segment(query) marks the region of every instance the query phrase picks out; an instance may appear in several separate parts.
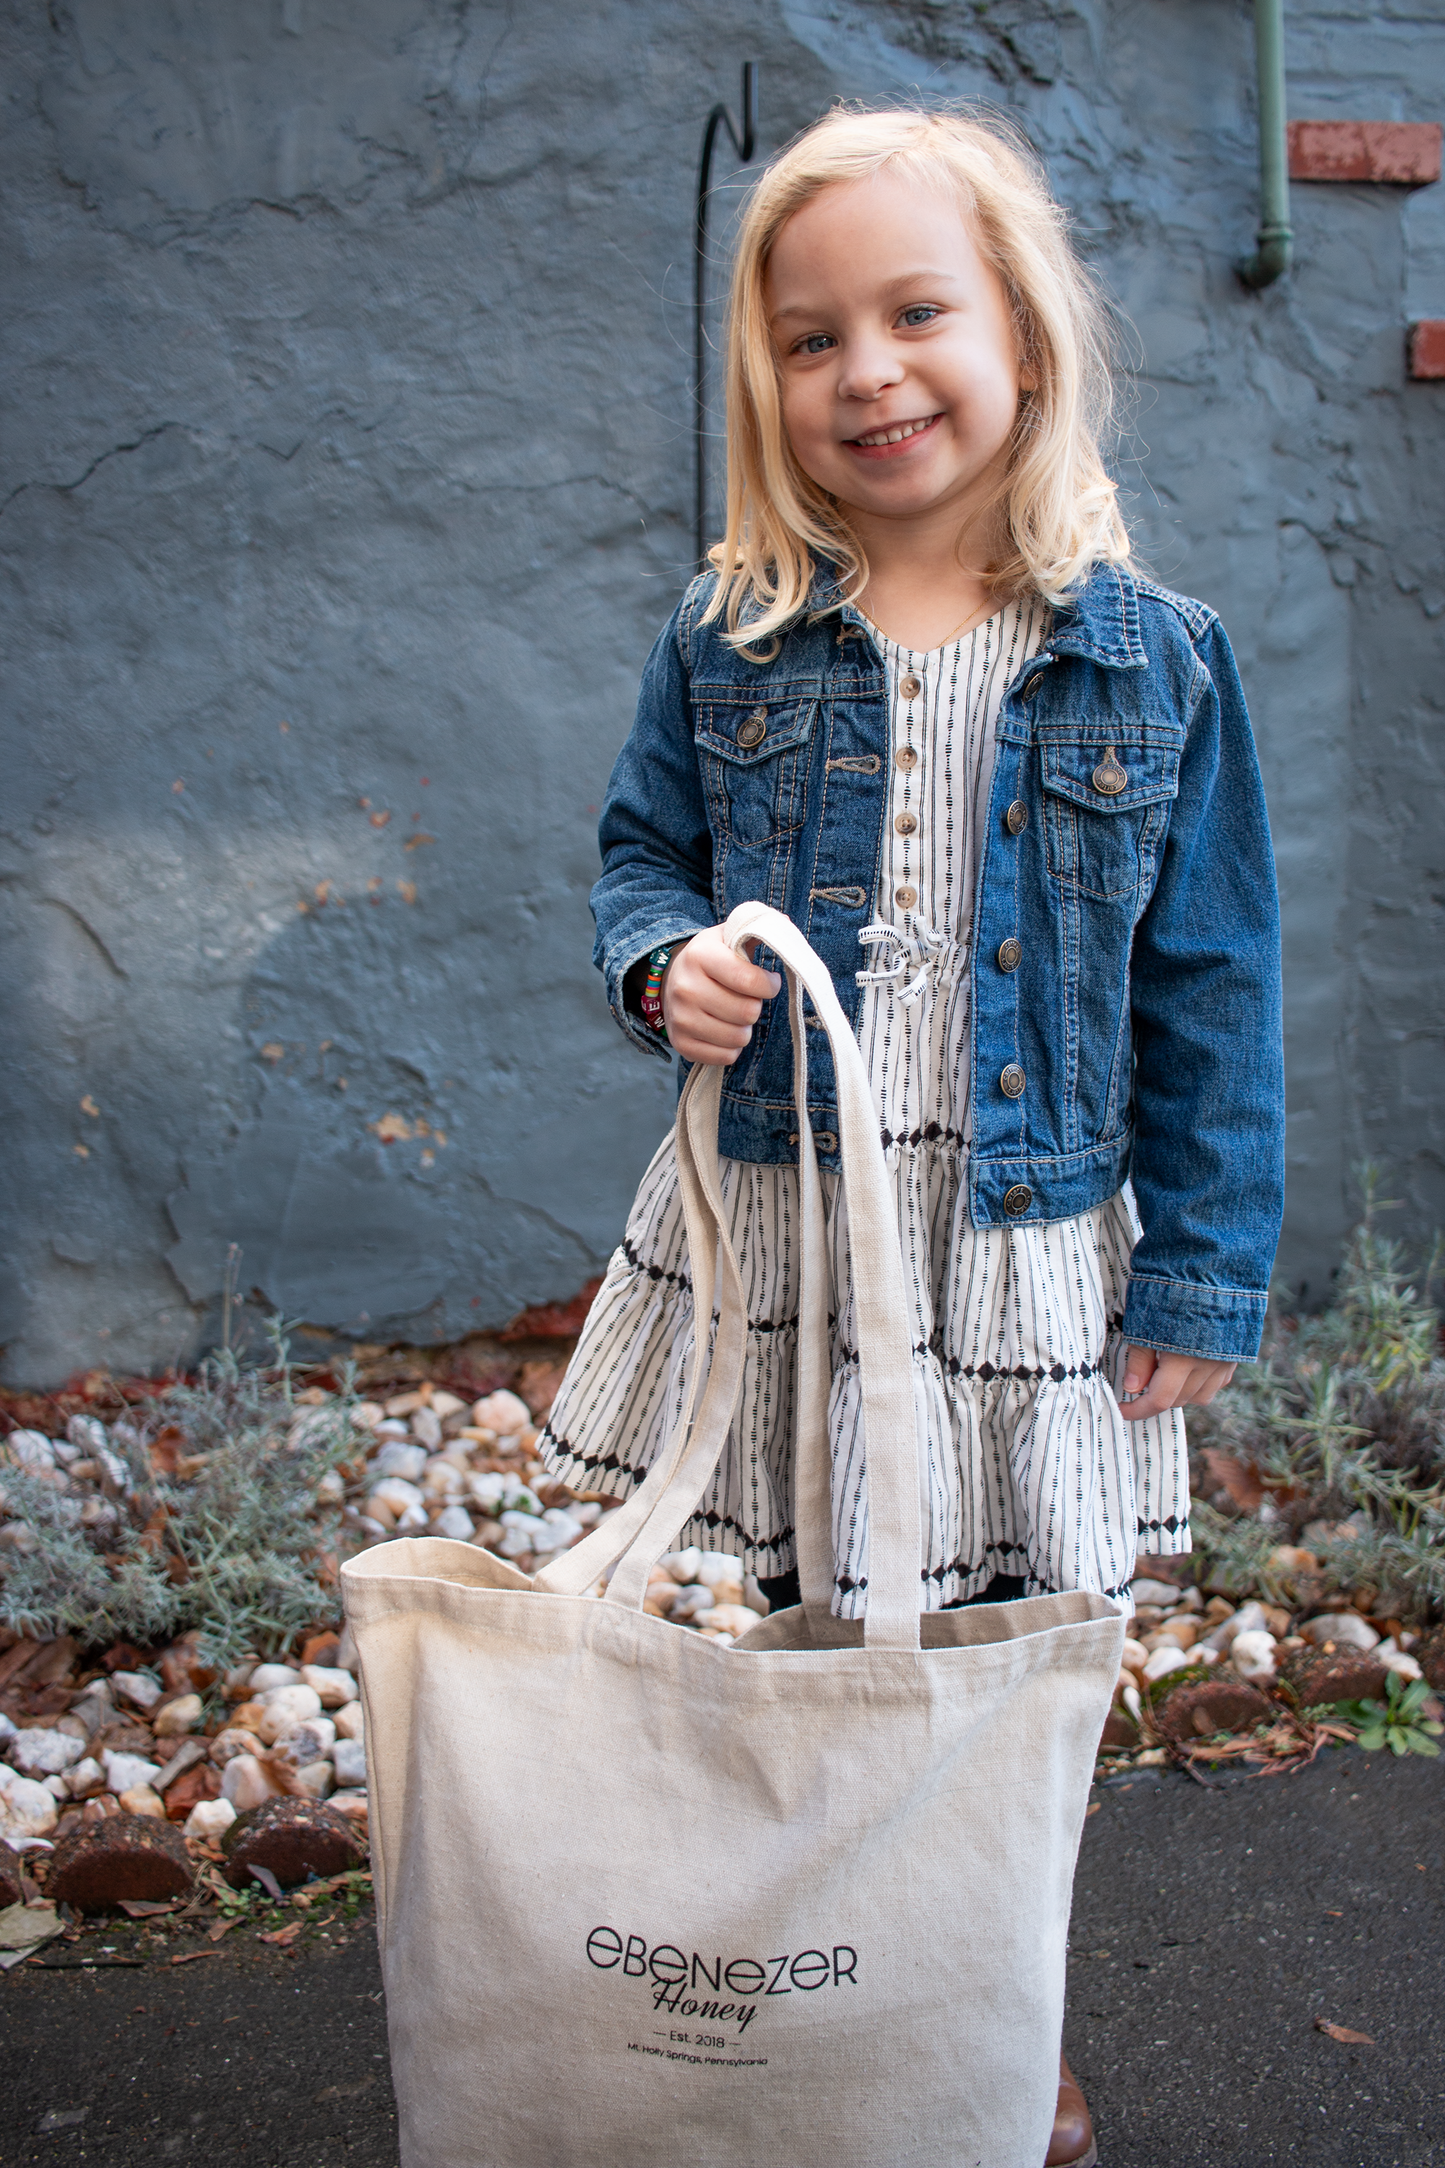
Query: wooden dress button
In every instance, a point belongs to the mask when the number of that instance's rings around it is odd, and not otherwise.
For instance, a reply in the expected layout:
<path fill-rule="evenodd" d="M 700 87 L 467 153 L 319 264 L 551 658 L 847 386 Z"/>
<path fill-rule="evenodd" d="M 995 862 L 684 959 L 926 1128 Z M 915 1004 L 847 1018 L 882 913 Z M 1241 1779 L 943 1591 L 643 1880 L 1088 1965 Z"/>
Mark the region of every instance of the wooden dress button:
<path fill-rule="evenodd" d="M 915 674 L 909 671 L 901 677 L 899 683 L 899 691 L 905 699 L 910 701 L 916 698 L 922 690 L 922 680 Z"/>
<path fill-rule="evenodd" d="M 913 771 L 918 764 L 919 755 L 916 749 L 911 746 L 899 747 L 895 754 L 895 764 L 898 769 L 906 773 Z"/>
<path fill-rule="evenodd" d="M 907 812 L 902 812 L 895 817 L 894 826 L 896 833 L 905 837 L 911 836 L 917 832 L 920 823 L 914 814 Z"/>
<path fill-rule="evenodd" d="M 918 899 L 918 894 L 915 888 L 909 885 L 902 885 L 895 890 L 895 902 L 899 908 L 905 911 L 910 911 L 916 906 Z"/>

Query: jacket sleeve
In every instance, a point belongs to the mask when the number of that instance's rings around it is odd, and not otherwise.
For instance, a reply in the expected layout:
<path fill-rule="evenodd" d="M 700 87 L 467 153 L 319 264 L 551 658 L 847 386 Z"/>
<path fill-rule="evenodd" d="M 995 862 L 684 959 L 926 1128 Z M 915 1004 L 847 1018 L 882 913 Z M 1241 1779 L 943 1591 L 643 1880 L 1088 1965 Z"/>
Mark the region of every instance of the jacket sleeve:
<path fill-rule="evenodd" d="M 594 961 L 603 974 L 613 1015 L 630 1038 L 649 1053 L 671 1059 L 664 1044 L 624 1005 L 624 982 L 630 967 L 657 945 L 690 936 L 717 922 L 712 899 L 712 842 L 692 726 L 683 641 L 698 592 L 694 588 L 684 600 L 655 644 L 643 671 L 635 723 L 612 771 L 599 825 L 603 872 L 589 897 L 596 926 Z"/>
<path fill-rule="evenodd" d="M 1228 640 L 1216 620 L 1197 645 L 1204 677 L 1191 715 L 1158 884 L 1135 932 L 1131 967 L 1135 1121 L 1132 1179 L 1144 1232 L 1133 1258 L 1122 1331 L 1131 1343 L 1222 1360 L 1251 1360 L 1258 1352 L 1283 1207 L 1284 1101 L 1278 901 L 1264 796 L 1245 700 Z"/>

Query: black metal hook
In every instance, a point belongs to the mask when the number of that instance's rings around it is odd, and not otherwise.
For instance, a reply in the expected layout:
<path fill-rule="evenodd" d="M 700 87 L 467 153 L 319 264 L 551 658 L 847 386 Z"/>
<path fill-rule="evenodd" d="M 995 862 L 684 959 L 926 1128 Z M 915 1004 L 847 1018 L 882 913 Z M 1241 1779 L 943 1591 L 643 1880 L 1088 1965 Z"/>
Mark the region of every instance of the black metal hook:
<path fill-rule="evenodd" d="M 694 368 L 695 538 L 697 564 L 702 569 L 706 550 L 706 343 L 705 330 L 707 215 L 712 157 L 718 130 L 725 126 L 740 162 L 749 163 L 754 153 L 757 123 L 757 64 L 749 61 L 742 66 L 742 124 L 740 130 L 725 103 L 717 103 L 707 117 L 698 172 L 695 212 L 694 321 L 695 343 Z"/>

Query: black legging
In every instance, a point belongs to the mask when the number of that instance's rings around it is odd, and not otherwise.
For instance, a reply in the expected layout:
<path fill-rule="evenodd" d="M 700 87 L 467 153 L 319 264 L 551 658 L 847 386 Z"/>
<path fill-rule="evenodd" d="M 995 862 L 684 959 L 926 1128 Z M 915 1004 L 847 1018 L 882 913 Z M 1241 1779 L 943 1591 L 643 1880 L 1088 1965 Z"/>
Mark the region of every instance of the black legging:
<path fill-rule="evenodd" d="M 960 1608 L 974 1605 L 1022 1600 L 1025 1595 L 1025 1584 L 1022 1577 L 996 1573 L 986 1588 L 973 1596 L 947 1605 L 942 1608 Z M 775 1611 L 797 1606 L 801 1601 L 798 1571 L 796 1567 L 781 1575 L 767 1578 L 759 1577 L 759 1588 Z"/>

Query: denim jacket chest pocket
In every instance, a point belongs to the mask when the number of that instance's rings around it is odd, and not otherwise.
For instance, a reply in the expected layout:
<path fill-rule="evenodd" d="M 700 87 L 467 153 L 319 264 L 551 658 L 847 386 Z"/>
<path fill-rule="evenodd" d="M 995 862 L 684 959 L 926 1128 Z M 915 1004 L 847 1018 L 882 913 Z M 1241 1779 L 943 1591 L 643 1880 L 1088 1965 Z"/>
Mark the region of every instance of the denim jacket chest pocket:
<path fill-rule="evenodd" d="M 693 684 L 694 733 L 715 841 L 725 851 L 728 844 L 744 850 L 766 847 L 802 828 L 806 818 L 811 737 L 821 704 L 821 680 L 810 678 L 779 682 Z"/>
<path fill-rule="evenodd" d="M 1152 889 L 1172 801 L 1177 797 L 1183 728 L 1163 721 L 1157 724 L 1101 727 L 1091 723 L 1045 725 L 1038 734 L 1048 871 L 1064 888 L 1105 903 L 1133 900 L 1139 909 Z"/>

